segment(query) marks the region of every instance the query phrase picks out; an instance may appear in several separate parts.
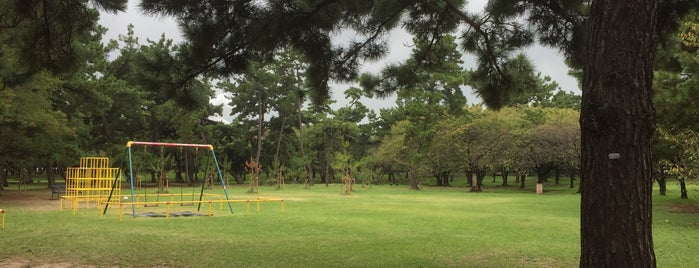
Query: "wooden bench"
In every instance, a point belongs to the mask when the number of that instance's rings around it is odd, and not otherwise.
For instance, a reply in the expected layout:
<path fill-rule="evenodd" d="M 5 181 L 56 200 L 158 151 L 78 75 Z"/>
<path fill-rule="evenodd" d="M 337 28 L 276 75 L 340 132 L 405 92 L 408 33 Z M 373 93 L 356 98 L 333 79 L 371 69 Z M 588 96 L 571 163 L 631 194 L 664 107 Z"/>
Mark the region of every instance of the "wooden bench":
<path fill-rule="evenodd" d="M 51 200 L 54 200 L 54 196 L 56 196 L 56 199 L 59 199 L 62 194 L 65 194 L 66 189 L 65 185 L 54 185 L 50 188 L 52 189 L 52 193 Z"/>

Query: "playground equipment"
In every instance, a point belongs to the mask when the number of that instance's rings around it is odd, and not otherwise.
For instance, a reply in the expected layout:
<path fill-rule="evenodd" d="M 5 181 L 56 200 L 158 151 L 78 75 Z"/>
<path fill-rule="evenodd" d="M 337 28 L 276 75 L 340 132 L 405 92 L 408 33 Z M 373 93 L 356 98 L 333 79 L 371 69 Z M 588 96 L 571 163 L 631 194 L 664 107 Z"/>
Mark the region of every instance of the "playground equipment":
<path fill-rule="evenodd" d="M 4 209 L 0 209 L 0 214 L 2 214 L 1 219 L 1 223 L 0 228 L 1 226 L 0 230 L 4 230 L 5 228 L 5 211 Z"/>
<path fill-rule="evenodd" d="M 114 187 L 116 187 L 116 194 L 120 195 L 121 181 L 119 178 L 120 170 L 117 168 L 109 168 L 109 158 L 103 157 L 80 157 L 79 167 L 69 167 L 66 171 L 66 182 L 64 195 L 60 196 L 61 203 L 59 208 L 63 209 L 65 205 L 71 204 L 74 211 L 79 207 L 82 201 L 87 209 L 93 204 L 97 206 L 106 199 Z"/>
<path fill-rule="evenodd" d="M 196 213 L 187 211 L 183 212 L 173 212 L 172 210 L 175 205 L 181 205 L 190 203 L 190 201 L 179 201 L 175 200 L 169 201 L 151 201 L 143 202 L 139 201 L 130 203 L 109 203 L 113 205 L 118 205 L 119 209 L 119 219 L 122 223 L 124 214 L 123 210 L 125 205 L 134 205 L 138 206 L 153 205 L 163 205 L 165 208 L 165 212 L 161 213 L 149 212 L 134 214 L 134 217 L 140 216 L 145 217 L 158 217 L 167 218 L 179 216 L 213 216 L 213 208 L 214 204 L 218 204 L 221 211 L 224 203 L 231 205 L 231 203 L 245 203 L 246 207 L 246 214 L 249 214 L 251 209 L 250 207 L 251 203 L 256 203 L 256 212 L 260 213 L 260 203 L 271 202 L 280 202 L 281 206 L 281 213 L 284 213 L 285 209 L 285 204 L 283 199 L 260 198 L 243 200 L 225 200 L 221 198 L 218 199 L 210 199 L 199 201 L 193 201 L 194 203 L 208 205 L 208 209 L 206 214 Z M 105 214 L 101 212 L 101 217 Z"/>
<path fill-rule="evenodd" d="M 124 204 L 131 205 L 133 218 L 137 216 L 135 207 L 138 205 L 154 205 L 161 204 L 160 201 L 152 202 L 139 202 L 135 193 L 134 188 L 135 175 L 133 171 L 133 167 L 132 146 L 153 146 L 168 147 L 191 148 L 201 148 L 208 149 L 211 153 L 210 158 L 213 158 L 215 168 L 224 191 L 225 199 L 228 204 L 231 213 L 233 213 L 233 209 L 229 199 L 226 185 L 224 180 L 212 145 L 208 144 L 190 144 L 176 143 L 154 142 L 149 142 L 129 141 L 126 145 L 126 151 L 125 153 L 128 157 L 130 189 L 131 188 L 130 201 L 123 202 L 119 193 L 115 193 L 120 188 L 115 181 L 112 186 L 106 202 L 103 202 L 104 208 L 102 214 L 106 213 L 110 205 L 119 205 L 121 211 Z M 197 211 L 201 210 L 201 204 L 208 202 L 212 204 L 213 200 L 204 200 L 204 190 L 207 180 L 203 179 L 201 189 L 198 200 L 184 201 L 164 201 L 168 208 L 167 214 L 169 215 L 169 209 L 171 204 L 198 204 Z M 207 159 L 206 169 L 208 174 L 209 159 Z M 124 197 L 129 200 L 128 196 Z M 205 174 L 204 178 L 208 177 Z"/>

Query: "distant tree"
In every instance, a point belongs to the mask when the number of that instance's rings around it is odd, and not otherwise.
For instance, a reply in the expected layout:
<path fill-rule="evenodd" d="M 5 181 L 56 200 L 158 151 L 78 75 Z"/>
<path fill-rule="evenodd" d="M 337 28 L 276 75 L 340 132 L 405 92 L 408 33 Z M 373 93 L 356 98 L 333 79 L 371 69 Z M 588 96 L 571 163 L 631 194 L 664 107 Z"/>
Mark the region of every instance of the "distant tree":
<path fill-rule="evenodd" d="M 105 30 L 97 25 L 98 12 L 84 1 L 3 1 L 0 5 L 0 95 L 4 95 L 0 108 L 0 136 L 5 136 L 7 142 L 0 146 L 0 151 L 6 152 L 0 159 L 0 167 L 33 170 L 38 166 L 45 170 L 50 186 L 54 183 L 55 170 L 60 170 L 77 158 L 89 145 L 89 129 L 83 116 L 99 111 L 108 100 L 97 90 L 101 87 L 94 80 L 103 72 L 106 50 L 99 42 Z M 125 8 L 125 1 L 94 1 L 95 6 L 114 12 Z M 27 174 L 24 178 L 29 182 L 34 174 Z"/>
<path fill-rule="evenodd" d="M 670 141 L 670 148 L 674 150 L 677 153 L 668 166 L 668 173 L 677 177 L 680 185 L 680 197 L 683 199 L 688 199 L 688 194 L 685 180 L 699 177 L 699 133 L 689 129 L 678 130 L 673 133 L 663 129 L 659 129 L 659 132 L 665 140 Z"/>
<path fill-rule="evenodd" d="M 255 135 L 256 153 L 252 156 L 256 163 L 260 163 L 260 159 L 262 152 L 262 143 L 264 138 L 267 134 L 265 131 L 265 124 L 267 124 L 265 117 L 270 111 L 275 101 L 279 97 L 278 84 L 278 76 L 272 72 L 271 67 L 259 64 L 252 64 L 249 69 L 234 82 L 223 82 L 218 85 L 231 94 L 230 97 L 232 110 L 231 114 L 245 120 L 257 117 L 257 134 Z"/>
<path fill-rule="evenodd" d="M 690 141 L 693 132 L 699 131 L 696 122 L 699 118 L 697 108 L 697 91 L 699 87 L 699 81 L 696 74 L 699 69 L 699 43 L 697 39 L 699 32 L 699 15 L 696 11 L 684 17 L 676 35 L 670 36 L 658 49 L 653 87 L 653 99 L 657 114 L 658 130 L 654 140 L 653 149 L 654 170 L 653 175 L 659 186 L 660 195 L 664 195 L 666 190 L 666 180 L 669 175 L 678 175 L 682 185 L 684 185 L 684 179 L 692 173 L 692 168 L 687 165 L 690 156 L 681 148 L 692 148 L 691 144 L 684 143 Z M 677 141 L 686 137 L 687 141 Z"/>
<path fill-rule="evenodd" d="M 575 110 L 579 111 L 581 103 L 582 97 L 578 95 L 571 91 L 568 92 L 560 90 L 553 94 L 550 100 L 541 106 L 547 107 L 562 108 L 566 108 Z"/>
<path fill-rule="evenodd" d="M 543 124 L 537 125 L 529 130 L 530 148 L 530 154 L 533 161 L 534 167 L 538 175 L 538 183 L 543 183 L 549 176 L 551 171 L 559 169 L 561 165 L 573 170 L 579 170 L 580 140 L 579 113 L 573 110 L 565 109 L 544 109 L 546 116 L 546 120 Z M 555 182 L 558 183 L 558 175 Z"/>

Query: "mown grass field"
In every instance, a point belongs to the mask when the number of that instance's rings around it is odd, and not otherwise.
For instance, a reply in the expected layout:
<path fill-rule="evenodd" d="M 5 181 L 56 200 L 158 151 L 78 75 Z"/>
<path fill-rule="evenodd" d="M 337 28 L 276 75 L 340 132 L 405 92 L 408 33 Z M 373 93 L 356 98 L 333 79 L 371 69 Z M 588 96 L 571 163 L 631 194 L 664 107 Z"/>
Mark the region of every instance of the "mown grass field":
<path fill-rule="evenodd" d="M 261 187 L 258 194 L 247 194 L 247 186 L 230 186 L 229 191 L 232 199 L 281 198 L 285 200 L 285 213 L 280 213 L 280 202 L 262 203 L 259 212 L 245 213 L 245 204 L 234 203 L 235 214 L 215 207 L 213 217 L 144 218 L 127 216 L 119 223 L 118 209 L 110 209 L 102 219 L 97 209 L 80 209 L 76 216 L 69 210 L 59 211 L 59 201 L 50 200 L 50 189 L 30 187 L 21 191 L 11 187 L 0 193 L 0 207 L 6 210 L 5 230 L 0 232 L 0 267 L 66 267 L 83 266 L 106 267 L 573 267 L 578 266 L 579 250 L 579 194 L 565 185 L 547 185 L 544 195 L 536 195 L 532 184 L 528 189 L 488 187 L 482 193 L 471 193 L 464 187 L 425 187 L 420 191 L 409 191 L 407 186 L 375 185 L 368 189 L 356 184 L 352 195 L 340 195 L 341 186 L 318 184 L 305 190 L 301 185 L 286 185 L 282 191 L 269 186 Z M 677 186 L 670 182 L 668 196 L 654 195 L 654 238 L 659 267 L 696 267 L 699 263 L 699 203 L 695 184 L 690 185 L 690 200 L 680 200 Z M 163 208 L 137 207 L 139 213 Z M 193 207 L 174 207 L 172 211 L 193 210 Z M 171 193 L 192 192 L 171 187 Z"/>

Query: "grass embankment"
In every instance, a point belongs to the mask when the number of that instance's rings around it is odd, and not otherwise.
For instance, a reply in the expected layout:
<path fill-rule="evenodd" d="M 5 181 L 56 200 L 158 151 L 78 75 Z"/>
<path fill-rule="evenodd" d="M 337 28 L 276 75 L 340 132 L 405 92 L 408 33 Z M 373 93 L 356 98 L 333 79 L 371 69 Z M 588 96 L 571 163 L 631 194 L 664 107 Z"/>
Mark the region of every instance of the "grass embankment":
<path fill-rule="evenodd" d="M 375 186 L 367 189 L 357 185 L 352 195 L 340 195 L 340 185 L 318 185 L 306 190 L 299 185 L 287 185 L 283 191 L 263 186 L 258 194 L 246 194 L 247 187 L 241 186 L 228 188 L 232 198 L 241 199 L 262 197 L 286 199 L 285 214 L 280 214 L 279 203 L 262 203 L 260 213 L 245 214 L 245 204 L 234 204 L 235 214 L 216 208 L 213 217 L 143 218 L 126 217 L 120 224 L 117 209 L 112 209 L 101 219 L 96 209 L 82 209 L 74 216 L 70 210 L 58 211 L 58 201 L 49 201 L 50 191 L 46 189 L 0 192 L 0 207 L 7 211 L 6 230 L 0 232 L 0 264 L 50 264 L 144 267 L 401 267 L 573 267 L 578 265 L 579 249 L 579 195 L 565 186 L 547 186 L 545 195 L 535 195 L 533 187 L 523 191 L 516 188 L 490 188 L 481 193 L 470 193 L 463 187 L 426 187 L 420 191 L 409 191 L 406 186 Z M 699 214 L 671 212 L 679 207 L 692 208 L 696 201 L 681 201 L 675 197 L 671 186 L 668 197 L 655 196 L 654 229 L 656 250 L 659 267 L 691 267 L 696 265 L 699 248 Z M 193 207 L 174 207 L 173 211 L 193 210 Z M 157 208 L 137 207 L 139 212 L 152 211 Z"/>

